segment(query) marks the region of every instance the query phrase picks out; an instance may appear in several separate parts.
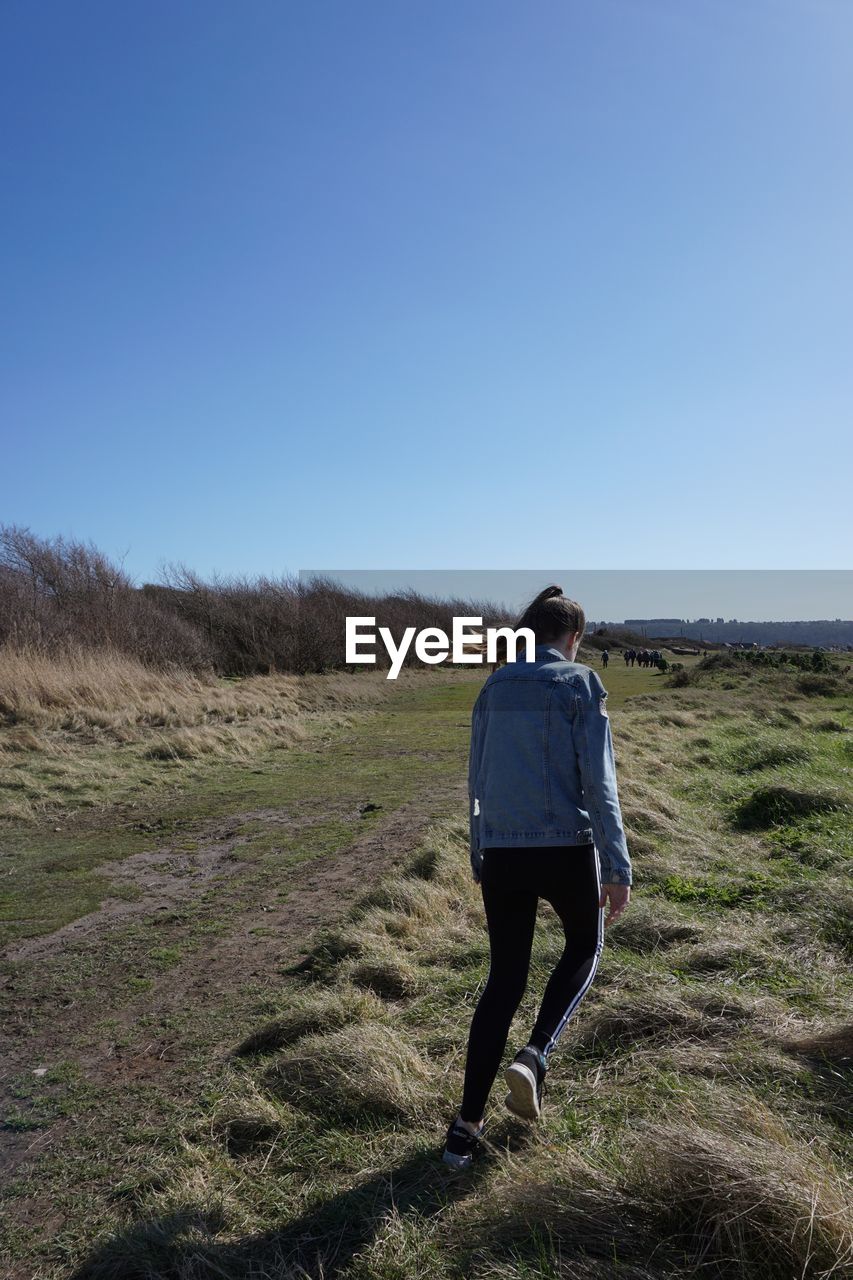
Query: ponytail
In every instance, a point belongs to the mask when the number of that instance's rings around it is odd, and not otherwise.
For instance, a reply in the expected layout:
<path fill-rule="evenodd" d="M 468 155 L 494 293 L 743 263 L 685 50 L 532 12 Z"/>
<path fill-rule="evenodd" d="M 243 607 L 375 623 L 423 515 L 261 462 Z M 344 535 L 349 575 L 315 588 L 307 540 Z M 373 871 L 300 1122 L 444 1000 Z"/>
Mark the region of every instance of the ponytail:
<path fill-rule="evenodd" d="M 543 589 L 528 605 L 514 625 L 514 630 L 528 628 L 533 631 L 537 645 L 551 643 L 565 633 L 577 633 L 582 635 L 586 624 L 584 611 L 580 604 L 564 595 L 561 586 L 551 584 Z M 508 662 L 508 648 L 506 639 L 499 636 L 497 644 L 498 665 Z"/>

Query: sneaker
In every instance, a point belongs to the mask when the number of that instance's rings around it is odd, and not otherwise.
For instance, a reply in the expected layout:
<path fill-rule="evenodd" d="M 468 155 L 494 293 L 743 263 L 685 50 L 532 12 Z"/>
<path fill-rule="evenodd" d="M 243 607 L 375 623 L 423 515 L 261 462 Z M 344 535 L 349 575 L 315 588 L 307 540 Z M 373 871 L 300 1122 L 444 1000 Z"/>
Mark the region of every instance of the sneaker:
<path fill-rule="evenodd" d="M 532 1120 L 538 1119 L 541 1113 L 542 1095 L 547 1066 L 545 1059 L 539 1050 L 528 1045 L 518 1053 L 512 1063 L 505 1072 L 505 1080 L 510 1090 L 505 1099 L 505 1105 L 515 1115 L 523 1119 Z"/>
<path fill-rule="evenodd" d="M 445 1163 L 456 1169 L 465 1169 L 471 1165 L 477 1147 L 484 1130 L 482 1125 L 474 1134 L 457 1119 L 450 1126 L 447 1136 L 445 1149 L 442 1158 Z"/>

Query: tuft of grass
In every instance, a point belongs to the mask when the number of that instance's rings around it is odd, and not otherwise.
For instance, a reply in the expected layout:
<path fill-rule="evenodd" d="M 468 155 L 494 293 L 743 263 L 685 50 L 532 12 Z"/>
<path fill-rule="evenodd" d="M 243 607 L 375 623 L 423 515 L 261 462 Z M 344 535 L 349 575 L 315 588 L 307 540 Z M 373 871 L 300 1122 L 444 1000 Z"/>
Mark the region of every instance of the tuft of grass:
<path fill-rule="evenodd" d="M 643 1124 L 638 1131 L 624 1188 L 655 1235 L 682 1250 L 693 1264 L 729 1267 L 736 1258 L 738 1273 L 759 1276 L 764 1280 L 790 1280 L 791 1275 L 840 1275 L 845 1261 L 853 1260 L 853 1233 L 850 1228 L 851 1200 L 839 1176 L 808 1154 L 800 1144 L 710 1131 L 697 1125 Z"/>
<path fill-rule="evenodd" d="M 238 1092 L 230 1093 L 217 1100 L 206 1127 L 208 1132 L 219 1138 L 230 1155 L 251 1155 L 260 1148 L 267 1149 L 298 1126 L 298 1114 L 283 1103 L 274 1101 L 267 1095 L 249 1085 Z"/>
<path fill-rule="evenodd" d="M 579 1280 L 604 1280 L 607 1276 L 624 1275 L 634 1280 L 659 1273 L 628 1270 L 629 1261 L 647 1245 L 646 1229 L 613 1177 L 571 1150 L 545 1164 L 544 1176 L 521 1158 L 511 1159 L 505 1172 L 494 1179 L 491 1194 L 463 1205 L 444 1237 L 465 1262 L 463 1274 L 501 1278 L 575 1277 Z"/>
<path fill-rule="evenodd" d="M 383 1012 L 382 1002 L 371 992 L 359 990 L 342 983 L 337 987 L 316 992 L 289 992 L 289 1005 L 281 1014 L 253 1032 L 240 1043 L 235 1051 L 238 1056 L 246 1056 L 267 1054 L 292 1044 L 313 1033 L 339 1029 L 350 1023 L 381 1019 Z"/>
<path fill-rule="evenodd" d="M 411 1120 L 422 1117 L 435 1097 L 429 1087 L 431 1078 L 430 1068 L 402 1028 L 374 1022 L 348 1025 L 336 1031 L 306 1037 L 290 1052 L 282 1055 L 266 1074 L 265 1085 L 274 1096 L 299 1107 L 346 1122 L 358 1122 L 366 1119 Z"/>
<path fill-rule="evenodd" d="M 774 886 L 773 878 L 759 871 L 750 871 L 742 880 L 735 880 L 719 875 L 714 878 L 697 879 L 674 873 L 649 886 L 650 892 L 661 895 L 671 901 L 683 903 L 692 902 L 703 903 L 716 908 L 728 908 L 747 902 L 761 903 L 767 891 Z"/>
<path fill-rule="evenodd" d="M 647 1040 L 700 1039 L 712 1035 L 720 1029 L 717 1019 L 703 1015 L 685 1002 L 667 998 L 659 991 L 643 999 L 632 996 L 622 998 L 617 1005 L 610 1002 L 591 1013 L 567 1039 L 567 1046 L 575 1056 L 609 1057 L 614 1054 L 632 1052 L 635 1046 Z"/>
<path fill-rule="evenodd" d="M 841 679 L 830 674 L 806 674 L 799 677 L 796 682 L 796 686 L 799 692 L 809 697 L 822 696 L 826 697 L 837 696 L 844 691 L 844 685 Z"/>
<path fill-rule="evenodd" d="M 734 754 L 734 767 L 738 773 L 749 773 L 808 761 L 813 754 L 804 744 L 788 741 L 771 742 L 753 739 L 736 750 Z"/>
<path fill-rule="evenodd" d="M 798 819 L 817 814 L 839 812 L 848 808 L 842 797 L 835 793 L 803 789 L 788 785 L 761 786 L 736 806 L 733 816 L 735 825 L 742 830 L 758 830 L 786 824 Z"/>
<path fill-rule="evenodd" d="M 691 947 L 679 964 L 690 973 L 713 973 L 723 971 L 732 971 L 742 975 L 749 972 L 760 974 L 766 971 L 768 958 L 766 953 L 744 941 L 727 937 L 717 937 L 700 946 Z"/>
<path fill-rule="evenodd" d="M 831 1067 L 847 1073 L 853 1072 L 853 1023 L 848 1023 L 838 1026 L 832 1026 L 810 1034 L 786 1039 L 782 1042 L 785 1048 L 804 1057 L 826 1063 Z"/>
<path fill-rule="evenodd" d="M 416 970 L 405 958 L 393 953 L 382 956 L 373 955 L 360 960 L 353 960 L 342 972 L 355 986 L 365 988 L 383 998 L 393 1000 L 414 996 L 419 986 L 419 979 Z"/>
<path fill-rule="evenodd" d="M 702 927 L 665 901 L 650 900 L 639 897 L 631 902 L 630 910 L 613 926 L 610 940 L 616 945 L 641 954 L 646 954 L 670 947 L 681 942 L 698 940 L 702 935 Z"/>

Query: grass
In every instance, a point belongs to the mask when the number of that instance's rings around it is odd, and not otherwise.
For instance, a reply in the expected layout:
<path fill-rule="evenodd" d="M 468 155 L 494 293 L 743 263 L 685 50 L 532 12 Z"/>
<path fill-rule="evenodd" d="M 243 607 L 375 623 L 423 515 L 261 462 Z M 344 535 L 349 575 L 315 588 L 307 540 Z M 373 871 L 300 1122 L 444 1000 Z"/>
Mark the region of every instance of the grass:
<path fill-rule="evenodd" d="M 465 768 L 465 729 L 482 672 L 404 672 L 396 683 L 377 673 L 298 677 L 278 676 L 206 681 L 185 673 L 154 672 L 124 655 L 82 655 L 55 663 L 0 653 L 1 704 L 12 723 L 0 728 L 0 944 L 51 932 L 99 908 L 107 899 L 128 899 L 140 890 L 115 870 L 124 859 L 182 841 L 186 855 L 182 874 L 191 877 L 207 845 L 220 842 L 217 825 L 255 809 L 263 816 L 241 818 L 229 835 L 242 861 L 322 856 L 350 836 L 357 808 L 370 801 L 386 813 L 431 781 Z M 614 707 L 660 683 L 659 673 L 618 666 L 605 672 Z M 266 810 L 289 804 L 297 811 L 317 805 L 320 818 L 306 843 L 304 829 L 271 827 Z M 214 752 L 165 749 L 162 725 L 168 723 L 168 742 L 205 741 L 227 721 L 228 732 Z M 21 735 L 38 735 L 38 747 L 22 752 Z M 370 810 L 357 818 L 360 825 L 373 819 Z"/>
<path fill-rule="evenodd" d="M 16 1117 L 34 1128 L 86 1115 L 9 1189 L 10 1205 L 50 1204 L 51 1228 L 24 1211 L 5 1217 L 16 1275 L 100 1280 L 305 1279 L 375 1280 L 579 1278 L 842 1277 L 853 1261 L 849 1105 L 853 1076 L 853 955 L 844 926 L 850 849 L 849 694 L 799 691 L 783 672 L 711 670 L 686 687 L 634 686 L 635 698 L 615 689 L 613 727 L 636 883 L 631 907 L 607 937 L 600 969 L 552 1060 L 544 1122 L 528 1129 L 503 1112 L 496 1089 L 485 1156 L 470 1173 L 454 1177 L 438 1159 L 444 1127 L 458 1105 L 468 1024 L 489 968 L 480 901 L 467 869 L 467 831 L 459 813 L 436 821 L 403 867 L 362 889 L 344 921 L 316 936 L 305 964 L 232 986 L 194 1022 L 175 1012 L 172 1026 L 151 1007 L 151 1038 L 182 1037 L 187 1053 L 184 1088 L 92 1085 L 78 1069 L 20 1081 Z M 403 717 L 380 708 L 342 731 L 329 755 L 293 752 L 287 803 L 321 798 L 333 778 L 356 777 L 348 796 L 368 796 L 387 811 L 462 764 L 473 684 L 396 691 Z M 202 949 L 231 889 L 211 885 L 206 908 L 184 903 L 176 937 L 152 939 L 141 925 L 114 942 L 159 981 Z M 543 906 L 527 993 L 512 1033 L 523 1039 L 562 938 L 553 912 Z M 773 787 L 799 796 L 832 796 L 831 809 L 796 802 L 759 827 L 742 824 L 741 807 Z M 246 837 L 262 851 L 240 893 L 288 891 L 272 874 L 273 835 L 258 817 Z M 98 960 L 79 954 L 74 982 L 98 990 Z M 322 836 L 313 857 L 332 855 L 345 827 Z M 304 830 L 290 848 L 294 860 L 306 851 Z"/>
<path fill-rule="evenodd" d="M 120 652 L 83 652 L 57 660 L 24 651 L 0 650 L 0 819 L 16 822 L 63 816 L 76 809 L 112 805 L 136 798 L 144 787 L 159 793 L 174 788 L 176 766 L 183 781 L 196 782 L 215 761 L 251 768 L 262 753 L 313 744 L 349 722 L 352 715 L 385 703 L 394 689 L 379 673 L 367 672 L 355 679 L 345 673 L 311 676 L 260 676 L 243 679 L 203 677 L 178 669 L 171 672 L 152 669 Z M 403 672 L 397 686 L 412 685 L 413 674 Z"/>
<path fill-rule="evenodd" d="M 364 700 L 364 711 L 331 730 L 325 722 L 311 730 L 314 736 L 286 750 L 257 751 L 250 761 L 210 760 L 196 766 L 178 765 L 182 779 L 140 801 L 138 792 L 96 809 L 67 809 L 59 819 L 6 823 L 0 857 L 0 943 L 50 932 L 98 908 L 105 900 L 133 894 L 120 865 L 128 859 L 181 843 L 184 859 L 169 861 L 173 880 L 196 876 L 208 856 L 228 872 L 233 862 L 279 867 L 281 862 L 321 856 L 340 847 L 356 829 L 363 830 L 426 787 L 464 766 L 464 744 L 459 726 L 470 711 L 472 682 L 448 676 L 442 681 L 402 682 L 392 702 Z M 145 885 L 150 870 L 141 866 L 134 880 Z M 377 808 L 361 812 L 368 800 Z M 274 809 L 281 821 L 269 820 Z M 324 745 L 334 739 L 333 753 Z M 180 896 L 178 884 L 168 890 Z"/>
<path fill-rule="evenodd" d="M 784 992 L 732 990 L 718 984 L 737 968 L 718 968 L 673 978 L 672 947 L 696 950 L 692 935 L 676 934 L 662 955 L 656 938 L 646 950 L 615 926 L 598 979 L 551 1069 L 547 1121 L 531 1130 L 494 1110 L 486 1156 L 470 1174 L 454 1178 L 437 1160 L 441 1124 L 457 1102 L 466 1025 L 484 974 L 484 956 L 468 951 L 480 911 L 466 869 L 464 828 L 452 821 L 432 830 L 424 857 L 355 905 L 342 934 L 318 940 L 313 963 L 291 976 L 281 997 L 287 1010 L 274 1029 L 243 1043 L 215 1093 L 183 1120 L 178 1143 L 157 1157 L 156 1178 L 127 1179 L 133 1211 L 89 1253 L 82 1277 L 299 1276 L 330 1277 L 697 1275 L 841 1275 L 853 1248 L 844 1164 L 851 1147 L 838 1102 L 839 1077 L 851 1077 L 851 1031 L 839 1023 L 851 977 L 840 975 L 828 1026 L 788 1006 Z M 422 977 L 416 991 L 362 994 L 351 984 L 351 960 L 380 961 L 392 936 Z M 546 911 L 533 962 L 538 985 L 559 946 L 556 923 Z M 726 929 L 754 937 L 755 926 L 733 920 Z M 528 998 L 515 1030 L 521 1034 L 534 1005 Z"/>

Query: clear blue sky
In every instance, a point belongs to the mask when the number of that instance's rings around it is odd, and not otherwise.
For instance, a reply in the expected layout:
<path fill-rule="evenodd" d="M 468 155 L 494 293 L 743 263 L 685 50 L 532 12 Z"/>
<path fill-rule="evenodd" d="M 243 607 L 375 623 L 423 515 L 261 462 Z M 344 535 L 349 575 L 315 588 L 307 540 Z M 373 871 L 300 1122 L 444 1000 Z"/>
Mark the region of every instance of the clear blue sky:
<path fill-rule="evenodd" d="M 144 582 L 166 561 L 181 561 L 204 573 L 284 573 L 307 566 L 527 568 L 570 561 L 580 568 L 846 568 L 852 565 L 849 509 L 853 391 L 853 5 L 846 0 L 476 0 L 145 1 L 4 0 L 0 14 L 2 141 L 0 397 L 4 472 L 0 521 L 92 540 Z"/>

